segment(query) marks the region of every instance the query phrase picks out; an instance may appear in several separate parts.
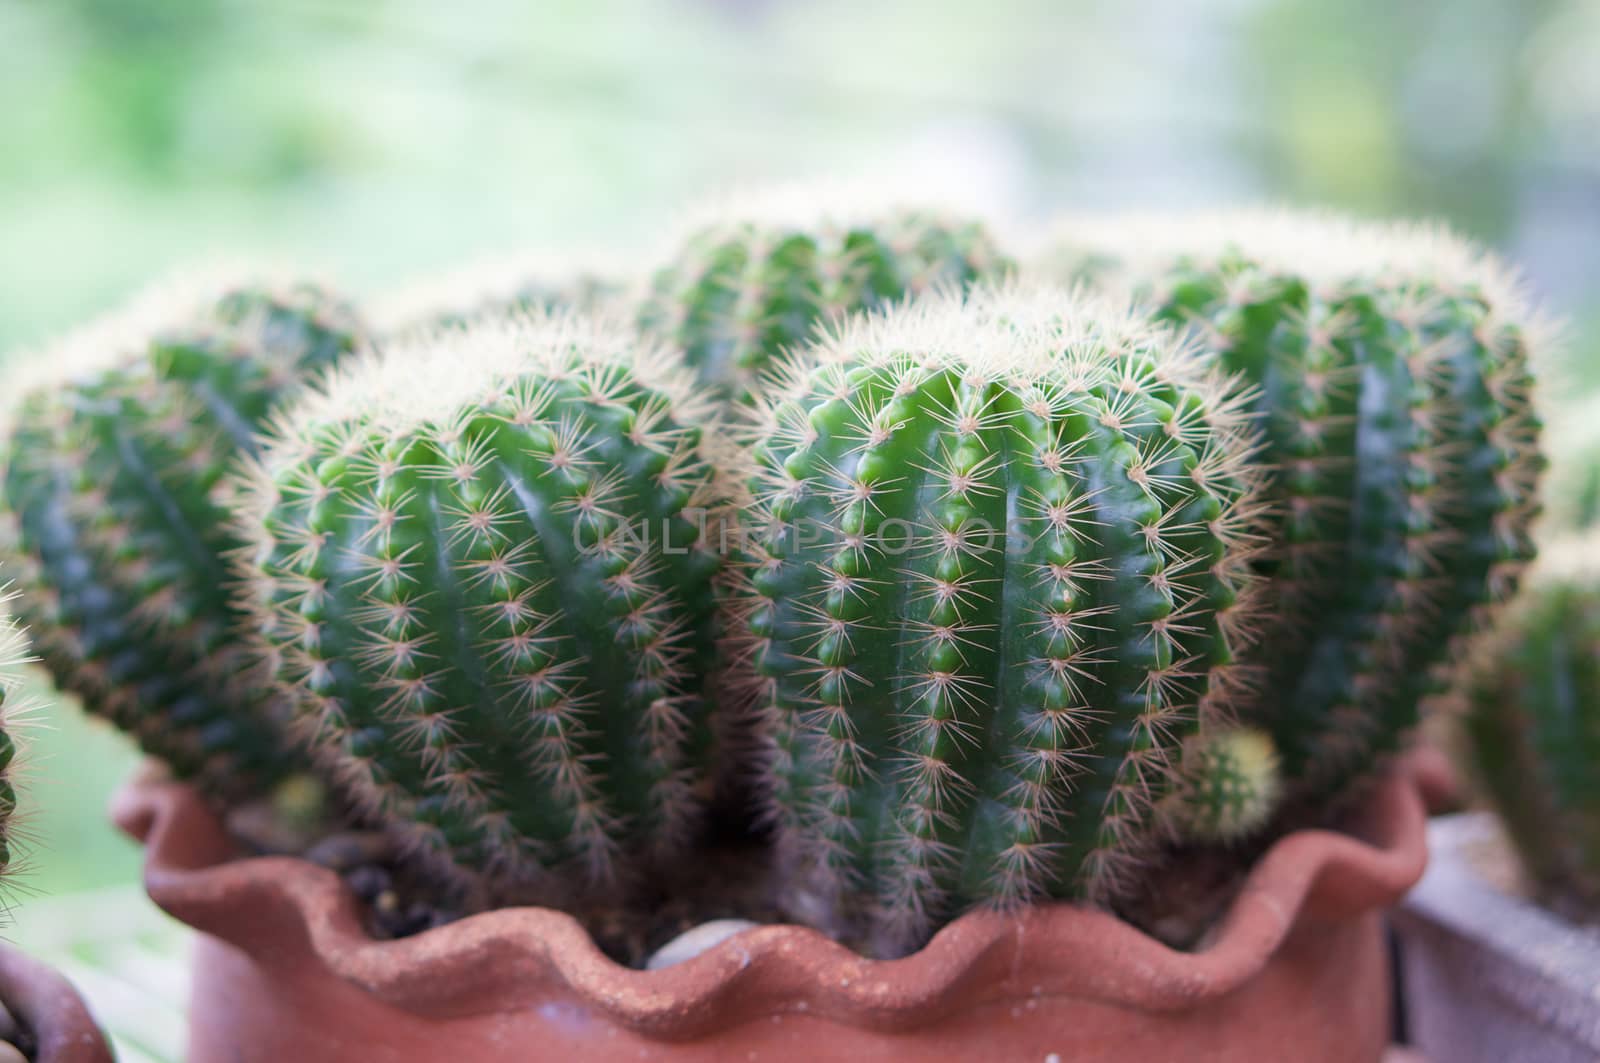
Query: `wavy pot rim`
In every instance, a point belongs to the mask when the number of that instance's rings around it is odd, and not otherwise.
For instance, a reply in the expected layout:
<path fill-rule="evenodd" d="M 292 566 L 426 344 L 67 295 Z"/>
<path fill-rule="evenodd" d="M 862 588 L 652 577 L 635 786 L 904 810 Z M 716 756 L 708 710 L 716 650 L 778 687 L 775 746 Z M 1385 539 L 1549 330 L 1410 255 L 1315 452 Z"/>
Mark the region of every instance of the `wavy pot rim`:
<path fill-rule="evenodd" d="M 0 940 L 0 1000 L 29 1031 L 36 1042 L 35 1063 L 112 1063 L 113 1058 L 105 1038 L 76 988 L 59 972 L 10 944 Z"/>
<path fill-rule="evenodd" d="M 1420 879 L 1426 860 L 1424 788 L 1410 766 L 1402 763 L 1371 788 L 1353 835 L 1313 828 L 1279 838 L 1259 859 L 1204 949 L 1178 952 L 1106 912 L 1058 902 L 1010 914 L 979 910 L 956 919 L 915 954 L 896 960 L 869 960 L 809 928 L 771 924 L 743 931 L 690 960 L 656 971 L 626 968 L 604 955 L 574 918 L 547 908 L 508 908 L 481 913 L 405 938 L 378 942 L 363 931 L 358 900 L 333 871 L 295 857 L 240 857 L 217 819 L 192 789 L 177 783 L 138 778 L 118 793 L 111 810 L 118 827 L 146 845 L 145 886 L 154 902 L 174 917 L 247 953 L 259 966 L 290 968 L 312 955 L 331 972 L 394 1007 L 436 1018 L 456 1018 L 544 1005 L 555 999 L 582 1006 L 635 1033 L 664 1040 L 693 1039 L 760 1014 L 808 1012 L 815 1018 L 883 1032 L 914 1029 L 960 1010 L 1007 996 L 1069 996 L 1102 1005 L 1158 1012 L 1179 1012 L 1235 991 L 1264 969 L 1297 921 L 1338 921 L 1392 905 Z"/>

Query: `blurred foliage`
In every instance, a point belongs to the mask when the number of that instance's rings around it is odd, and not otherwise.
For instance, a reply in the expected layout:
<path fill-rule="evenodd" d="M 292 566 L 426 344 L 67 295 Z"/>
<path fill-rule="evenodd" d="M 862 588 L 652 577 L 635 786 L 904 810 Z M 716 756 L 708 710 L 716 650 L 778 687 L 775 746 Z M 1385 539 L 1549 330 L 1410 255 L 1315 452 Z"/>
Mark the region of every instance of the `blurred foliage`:
<path fill-rule="evenodd" d="M 737 182 L 826 173 L 890 175 L 912 189 L 974 194 L 1025 217 L 1062 205 L 1185 205 L 1259 199 L 1329 203 L 1369 213 L 1440 216 L 1524 262 L 1536 288 L 1576 321 L 1566 393 L 1600 385 L 1600 151 L 1600 4 L 1593 0 L 1456 0 L 1452 4 L 1298 0 L 992 0 L 558 0 L 537 4 L 496 0 L 0 0 L 0 348 L 17 356 L 181 262 L 237 254 L 291 258 L 372 289 L 470 255 L 537 246 L 650 246 L 682 201 Z M 99 825 L 101 798 L 128 761 L 110 736 L 84 730 L 61 708 L 42 773 L 65 784 L 43 786 L 37 886 L 55 888 L 126 874 L 128 851 Z"/>

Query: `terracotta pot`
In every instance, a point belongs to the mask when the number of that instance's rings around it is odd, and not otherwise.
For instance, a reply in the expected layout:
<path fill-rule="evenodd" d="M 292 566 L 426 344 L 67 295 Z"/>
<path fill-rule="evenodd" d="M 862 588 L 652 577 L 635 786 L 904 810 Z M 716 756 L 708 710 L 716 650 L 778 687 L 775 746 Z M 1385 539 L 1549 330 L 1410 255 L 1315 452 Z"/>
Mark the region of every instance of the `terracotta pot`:
<path fill-rule="evenodd" d="M 35 1043 L 33 1063 L 112 1063 L 113 1058 L 105 1040 L 80 996 L 70 983 L 58 973 L 10 946 L 0 943 L 0 998 L 12 1015 L 32 1036 Z"/>
<path fill-rule="evenodd" d="M 488 912 L 399 941 L 375 942 L 361 931 L 356 900 L 332 872 L 292 858 L 238 859 L 219 825 L 188 788 L 142 783 L 124 792 L 115 811 L 120 826 L 148 844 L 145 883 L 157 905 L 203 932 L 194 974 L 189 1063 L 421 1061 L 830 1059 L 1184 1060 L 1377 1061 L 1390 1034 L 1389 974 L 1379 915 L 1418 880 L 1425 862 L 1424 812 L 1416 781 L 1403 771 L 1376 788 L 1357 836 L 1310 830 L 1284 838 L 1262 857 L 1208 949 L 1180 954 L 1107 914 L 1057 904 L 1012 917 L 978 912 L 951 923 L 921 952 L 899 961 L 870 962 L 808 929 L 775 925 L 749 930 L 682 964 L 650 973 L 620 967 L 602 955 L 572 918 L 543 908 Z"/>

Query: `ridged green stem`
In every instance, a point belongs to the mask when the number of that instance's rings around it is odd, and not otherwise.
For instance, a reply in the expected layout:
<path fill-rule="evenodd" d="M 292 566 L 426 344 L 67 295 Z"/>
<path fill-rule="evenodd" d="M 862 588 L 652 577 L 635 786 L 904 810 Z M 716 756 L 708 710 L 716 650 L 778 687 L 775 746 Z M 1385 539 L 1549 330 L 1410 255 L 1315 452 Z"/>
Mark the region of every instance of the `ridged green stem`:
<path fill-rule="evenodd" d="M 1258 653 L 1268 675 L 1264 710 L 1288 776 L 1314 801 L 1342 791 L 1400 745 L 1418 722 L 1421 701 L 1439 690 L 1439 674 L 1453 641 L 1470 630 L 1476 612 L 1505 589 L 1498 584 L 1533 552 L 1526 530 L 1536 469 L 1526 346 L 1515 326 L 1496 326 L 1482 296 L 1418 281 L 1349 284 L 1318 293 L 1297 278 L 1268 274 L 1243 258 L 1228 258 L 1217 271 L 1177 270 L 1167 278 L 1160 312 L 1173 321 L 1198 321 L 1212 328 L 1222 364 L 1257 384 L 1276 496 L 1285 518 L 1273 579 L 1284 622 L 1271 628 Z"/>
<path fill-rule="evenodd" d="M 1075 247 L 1056 268 L 1141 292 L 1161 319 L 1195 328 L 1218 365 L 1256 385 L 1255 414 L 1265 433 L 1270 496 L 1279 516 L 1264 565 L 1274 619 L 1247 661 L 1259 671 L 1259 695 L 1247 716 L 1272 734 L 1291 796 L 1303 814 L 1319 814 L 1376 770 L 1412 734 L 1424 703 L 1440 691 L 1468 636 L 1484 624 L 1488 607 L 1508 596 L 1533 549 L 1529 532 L 1540 468 L 1529 362 L 1537 326 L 1504 274 L 1480 253 L 1445 233 L 1308 217 L 1243 214 L 1204 219 L 1115 220 L 1064 227 L 1063 246 Z"/>
<path fill-rule="evenodd" d="M 1545 900 L 1571 906 L 1590 916 L 1600 913 L 1600 710 L 1600 582 L 1594 578 L 1594 541 L 1565 546 L 1570 564 L 1540 562 L 1541 573 L 1476 648 L 1465 683 L 1465 731 L 1474 768 L 1506 826 L 1525 867 Z"/>
<path fill-rule="evenodd" d="M 653 383 L 602 337 L 569 338 L 547 322 L 492 334 L 512 344 L 494 362 L 481 352 L 485 329 L 442 335 L 414 354 L 448 376 L 443 400 L 412 378 L 406 354 L 335 388 L 344 404 L 302 409 L 266 462 L 246 518 L 256 523 L 254 571 L 263 633 L 277 652 L 279 680 L 292 690 L 306 738 L 364 809 L 381 818 L 469 898 L 564 903 L 625 884 L 688 836 L 712 777 L 713 704 L 701 690 L 714 654 L 712 582 L 720 561 L 701 538 L 714 490 L 698 418 L 681 419 L 682 389 Z M 395 415 L 393 393 L 410 390 L 413 413 Z"/>
<path fill-rule="evenodd" d="M 752 681 L 769 742 L 769 795 L 796 891 L 822 907 L 825 927 L 885 954 L 918 944 L 944 919 L 975 903 L 1015 904 L 1048 896 L 1111 899 L 1138 865 L 1154 831 L 1154 805 L 1173 787 L 1178 746 L 1200 726 L 1206 700 L 1223 698 L 1248 507 L 1248 442 L 1230 425 L 1226 390 L 1191 373 L 1163 333 L 1125 335 L 1058 293 L 914 311 L 844 336 L 771 412 L 757 454 L 760 507 L 740 615 Z M 1058 316 L 1088 315 L 1083 336 L 1057 326 Z"/>
<path fill-rule="evenodd" d="M 287 395 L 352 349 L 358 329 L 347 307 L 317 288 L 303 286 L 280 290 L 240 289 L 156 336 L 134 336 L 24 397 L 9 426 L 4 492 L 22 593 L 22 614 L 57 685 L 138 739 L 143 748 L 221 799 L 251 796 L 295 769 L 292 753 L 270 713 L 263 688 L 248 679 L 250 661 L 237 632 L 243 615 L 232 600 L 225 557 L 242 545 L 228 528 L 229 510 L 217 487 L 226 469 L 256 449 L 255 434 Z"/>

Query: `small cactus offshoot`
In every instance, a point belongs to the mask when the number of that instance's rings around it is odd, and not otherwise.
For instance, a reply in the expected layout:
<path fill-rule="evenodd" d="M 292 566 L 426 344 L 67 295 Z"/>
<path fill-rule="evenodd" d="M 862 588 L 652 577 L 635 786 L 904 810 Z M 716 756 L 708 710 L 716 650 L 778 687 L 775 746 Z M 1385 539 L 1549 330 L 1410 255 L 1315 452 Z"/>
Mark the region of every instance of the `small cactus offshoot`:
<path fill-rule="evenodd" d="M 241 525 L 253 544 L 246 572 L 280 684 L 291 693 L 302 737 L 362 810 L 386 825 L 467 903 L 594 900 L 639 877 L 689 836 L 713 782 L 714 705 L 702 689 L 715 655 L 713 582 L 721 563 L 705 536 L 718 515 L 719 475 L 708 449 L 717 429 L 690 393 L 691 378 L 625 330 L 587 324 L 578 318 L 534 315 L 445 330 L 342 373 L 284 418 L 246 490 Z"/>
<path fill-rule="evenodd" d="M 225 469 L 256 448 L 254 433 L 276 405 L 308 379 L 352 349 L 359 329 L 348 307 L 318 287 L 299 284 L 281 287 L 238 287 L 210 295 L 166 291 L 34 358 L 33 379 L 18 382 L 23 393 L 6 426 L 3 498 L 24 619 L 57 686 L 80 696 L 87 710 L 110 719 L 184 778 L 192 778 L 219 801 L 253 796 L 293 769 L 293 757 L 268 712 L 266 691 L 248 677 L 248 658 L 236 631 L 242 615 L 232 602 L 225 555 L 241 545 L 228 529 L 228 502 L 218 491 Z"/>
<path fill-rule="evenodd" d="M 1469 763 L 1503 820 L 1524 867 L 1544 901 L 1590 919 L 1600 914 L 1600 717 L 1600 543 L 1588 538 L 1569 540 L 1546 548 L 1521 594 L 1473 648 L 1460 690 Z"/>
<path fill-rule="evenodd" d="M 1246 839 L 1264 827 L 1278 810 L 1281 786 L 1279 759 L 1270 737 L 1259 729 L 1244 727 L 1223 727 L 1193 739 L 1183 755 L 1181 777 L 1170 812 L 1181 837 L 1186 841 L 1226 843 Z"/>
<path fill-rule="evenodd" d="M 1053 270 L 1136 291 L 1162 319 L 1196 328 L 1219 366 L 1256 384 L 1254 411 L 1265 433 L 1271 497 L 1279 516 L 1265 564 L 1273 610 L 1279 615 L 1251 659 L 1263 676 L 1250 718 L 1271 733 L 1295 800 L 1315 813 L 1369 774 L 1415 729 L 1422 702 L 1438 692 L 1464 638 L 1483 624 L 1488 606 L 1508 596 L 1532 550 L 1529 525 L 1537 510 L 1539 424 L 1532 407 L 1529 360 L 1544 334 L 1503 267 L 1474 246 L 1435 228 L 1362 224 L 1335 217 L 1243 212 L 1190 218 L 1114 218 L 1066 223 L 1055 240 Z"/>
<path fill-rule="evenodd" d="M 643 330 L 673 343 L 716 396 L 745 406 L 753 402 L 763 376 L 788 352 L 814 339 L 819 327 L 838 325 L 847 314 L 879 308 L 940 286 L 957 288 L 1000 277 L 1010 266 L 981 223 L 933 208 L 832 206 L 796 191 L 780 192 L 747 203 L 723 205 L 692 231 L 670 262 L 655 275 L 637 316 Z"/>
<path fill-rule="evenodd" d="M 1114 305 L 1045 290 L 948 295 L 849 326 L 802 359 L 764 405 L 756 435 L 749 559 L 734 606 L 742 668 L 768 746 L 767 789 L 794 905 L 830 931 L 884 955 L 918 945 L 945 920 L 974 904 L 1018 904 L 1054 896 L 1109 902 L 1128 886 L 1162 828 L 1156 808 L 1175 787 L 1182 744 L 1205 724 L 1226 720 L 1236 693 L 1232 666 L 1252 622 L 1248 591 L 1260 509 L 1245 395 L 1203 368 L 1178 338 Z"/>

